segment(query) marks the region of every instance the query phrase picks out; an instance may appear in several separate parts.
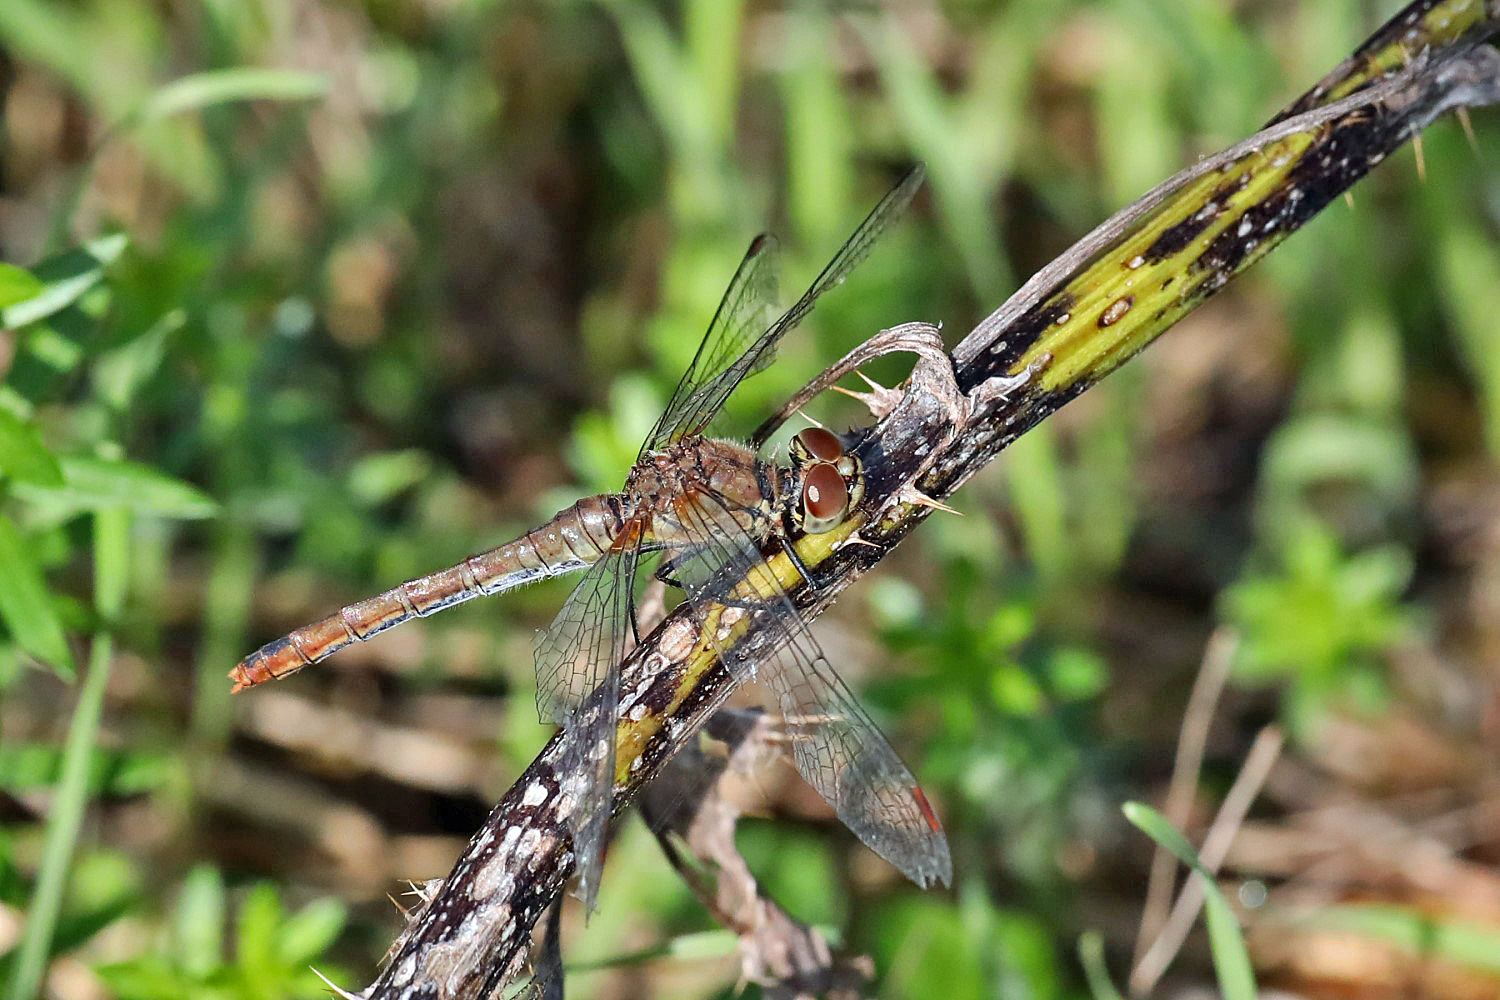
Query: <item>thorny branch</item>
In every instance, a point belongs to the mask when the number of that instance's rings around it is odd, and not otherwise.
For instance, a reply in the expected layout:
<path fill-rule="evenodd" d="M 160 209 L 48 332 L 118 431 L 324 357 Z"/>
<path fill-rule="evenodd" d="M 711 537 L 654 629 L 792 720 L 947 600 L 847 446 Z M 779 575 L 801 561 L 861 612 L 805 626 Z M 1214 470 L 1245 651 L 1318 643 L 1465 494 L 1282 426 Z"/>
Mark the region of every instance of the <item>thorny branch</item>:
<path fill-rule="evenodd" d="M 1449 109 L 1500 102 L 1500 54 L 1488 43 L 1500 26 L 1500 0 L 1417 0 L 1259 134 L 1179 175 L 1114 217 L 1039 274 L 970 334 L 953 352 L 953 369 L 924 353 L 902 395 L 877 395 L 879 419 L 855 445 L 871 476 L 867 495 L 841 530 L 797 540 L 798 554 L 822 577 L 820 588 L 803 587 L 787 568 L 794 603 L 809 619 L 821 613 L 842 590 L 881 559 L 930 513 L 920 495 L 945 498 L 1022 433 L 1109 373 L 1316 214 L 1389 154 Z M 497 805 L 440 887 L 412 915 L 379 979 L 359 996 L 365 1000 L 480 1000 L 494 996 L 524 968 L 534 923 L 562 889 L 574 861 L 559 805 L 569 778 L 560 769 L 562 742 L 555 737 Z M 700 639 L 705 629 L 718 631 L 733 657 L 755 657 L 767 643 L 753 613 L 736 622 L 712 607 L 696 615 L 686 606 L 671 614 L 624 662 L 622 672 L 616 809 L 652 778 L 721 705 L 733 687 L 730 671 Z"/>

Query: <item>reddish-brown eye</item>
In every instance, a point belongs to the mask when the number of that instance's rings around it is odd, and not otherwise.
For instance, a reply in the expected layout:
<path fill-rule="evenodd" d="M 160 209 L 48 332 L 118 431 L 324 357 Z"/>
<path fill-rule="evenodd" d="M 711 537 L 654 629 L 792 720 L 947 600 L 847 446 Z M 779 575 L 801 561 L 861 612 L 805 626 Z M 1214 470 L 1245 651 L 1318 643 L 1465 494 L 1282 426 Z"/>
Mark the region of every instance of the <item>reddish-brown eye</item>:
<path fill-rule="evenodd" d="M 796 436 L 801 445 L 815 459 L 822 462 L 834 462 L 843 455 L 843 446 L 837 436 L 824 428 L 812 427 L 800 431 Z"/>
<path fill-rule="evenodd" d="M 848 507 L 849 495 L 845 480 L 832 465 L 816 464 L 807 469 L 803 482 L 803 505 L 806 529 L 815 533 L 831 529 L 842 519 Z"/>

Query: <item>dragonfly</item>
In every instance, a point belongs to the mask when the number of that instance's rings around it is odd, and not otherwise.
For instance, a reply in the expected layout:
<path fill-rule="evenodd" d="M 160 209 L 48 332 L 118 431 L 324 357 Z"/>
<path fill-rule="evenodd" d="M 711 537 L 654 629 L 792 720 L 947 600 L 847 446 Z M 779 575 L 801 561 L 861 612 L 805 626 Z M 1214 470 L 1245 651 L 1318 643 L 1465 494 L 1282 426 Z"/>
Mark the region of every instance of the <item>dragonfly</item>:
<path fill-rule="evenodd" d="M 567 817 L 580 881 L 578 894 L 591 909 L 596 897 L 614 791 L 620 666 L 635 638 L 636 585 L 646 559 L 660 559 L 655 577 L 682 589 L 685 600 L 702 609 L 745 599 L 734 581 L 759 580 L 751 599 L 768 635 L 767 652 L 747 662 L 725 655 L 737 681 L 758 680 L 773 694 L 785 725 L 795 767 L 853 833 L 920 886 L 951 882 L 951 859 L 942 826 L 921 787 L 833 667 L 766 562 L 766 552 L 786 552 L 804 582 L 817 583 L 789 540 L 834 530 L 864 493 L 865 469 L 840 436 L 818 425 L 801 430 L 788 443 L 785 465 L 759 454 L 768 427 L 762 427 L 752 445 L 709 435 L 709 428 L 741 381 L 767 367 L 780 340 L 803 320 L 823 294 L 843 282 L 920 188 L 924 171 L 918 164 L 886 194 L 792 307 L 777 315 L 777 243 L 766 233 L 753 239 L 682 379 L 644 442 L 620 492 L 583 498 L 529 533 L 456 564 L 351 605 L 259 648 L 230 671 L 237 690 L 288 675 L 398 624 L 477 598 L 579 570 L 586 571 L 536 645 L 535 658 L 538 716 L 563 728 L 564 766 L 575 800 Z"/>

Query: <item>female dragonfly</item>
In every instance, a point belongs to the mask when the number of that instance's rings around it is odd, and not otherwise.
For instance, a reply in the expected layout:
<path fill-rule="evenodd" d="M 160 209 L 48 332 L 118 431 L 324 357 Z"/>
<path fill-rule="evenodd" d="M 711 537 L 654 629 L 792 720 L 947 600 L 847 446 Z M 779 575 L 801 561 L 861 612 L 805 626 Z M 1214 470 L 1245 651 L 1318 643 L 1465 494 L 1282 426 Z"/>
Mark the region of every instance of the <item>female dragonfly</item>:
<path fill-rule="evenodd" d="M 794 436 L 785 469 L 745 445 L 707 436 L 707 429 L 739 382 L 767 366 L 780 339 L 806 316 L 821 295 L 845 279 L 923 182 L 918 165 L 886 195 L 792 307 L 775 317 L 776 247 L 769 235 L 756 236 L 730 284 L 693 360 L 643 446 L 621 492 L 584 498 L 518 539 L 339 611 L 263 646 L 230 671 L 236 690 L 284 676 L 402 622 L 469 600 L 587 567 L 587 571 L 539 642 L 535 658 L 539 715 L 564 729 L 565 760 L 578 797 L 568 817 L 584 903 L 595 901 L 613 795 L 620 667 L 635 626 L 635 586 L 642 557 L 661 555 L 657 577 L 683 588 L 686 600 L 705 606 L 725 598 L 725 579 L 742 579 L 764 564 L 763 550 L 778 546 L 796 558 L 787 541 L 790 532 L 825 533 L 839 524 L 864 490 L 864 470 L 835 434 L 817 427 Z M 831 666 L 783 590 L 774 590 L 756 610 L 769 622 L 775 655 L 736 667 L 741 680 L 756 677 L 773 692 L 788 727 L 796 767 L 857 836 L 918 884 L 949 883 L 952 863 L 941 826 L 913 776 Z"/>

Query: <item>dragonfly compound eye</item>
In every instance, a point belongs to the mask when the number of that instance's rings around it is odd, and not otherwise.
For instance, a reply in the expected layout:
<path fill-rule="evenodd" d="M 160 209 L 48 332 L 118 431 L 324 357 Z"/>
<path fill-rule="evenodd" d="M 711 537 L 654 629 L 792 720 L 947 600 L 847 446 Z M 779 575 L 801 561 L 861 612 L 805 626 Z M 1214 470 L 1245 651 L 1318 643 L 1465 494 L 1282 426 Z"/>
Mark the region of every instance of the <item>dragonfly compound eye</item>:
<path fill-rule="evenodd" d="M 833 465 L 819 463 L 808 467 L 802 483 L 802 502 L 805 530 L 814 533 L 826 532 L 836 526 L 843 518 L 848 509 L 850 497 L 846 481 Z"/>
<path fill-rule="evenodd" d="M 826 429 L 818 427 L 812 427 L 800 431 L 796 436 L 796 442 L 817 462 L 834 462 L 843 456 L 844 451 L 842 443 L 836 435 Z"/>

